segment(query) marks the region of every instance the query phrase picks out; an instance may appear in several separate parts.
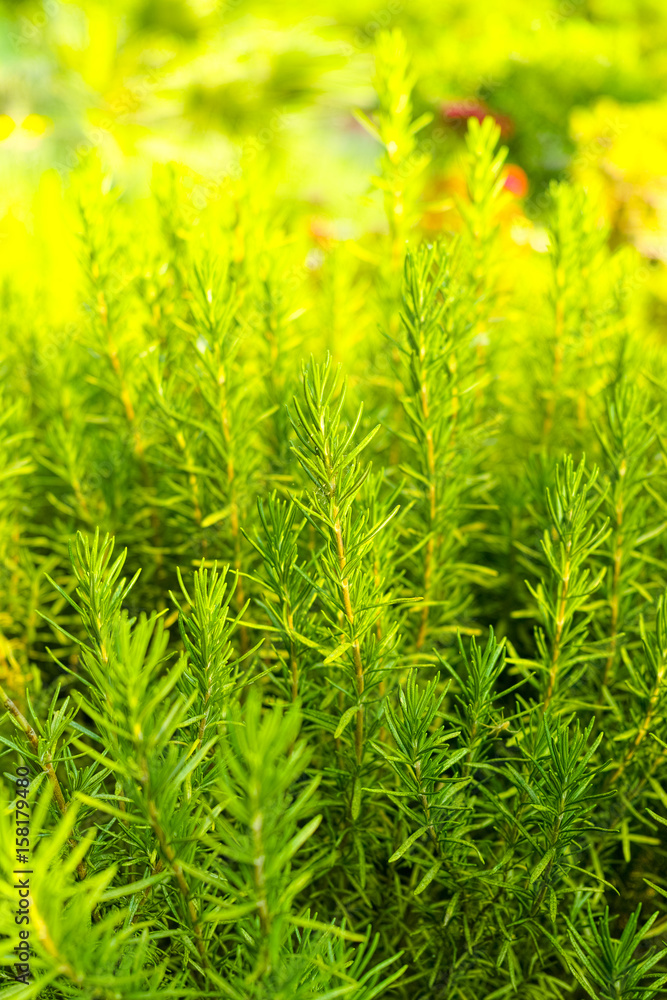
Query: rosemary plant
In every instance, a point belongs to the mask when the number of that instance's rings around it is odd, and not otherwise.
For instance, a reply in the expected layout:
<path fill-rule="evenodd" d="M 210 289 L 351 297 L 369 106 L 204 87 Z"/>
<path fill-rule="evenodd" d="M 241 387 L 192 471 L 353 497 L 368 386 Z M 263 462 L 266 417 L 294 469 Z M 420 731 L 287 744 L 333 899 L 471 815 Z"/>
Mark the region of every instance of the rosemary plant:
<path fill-rule="evenodd" d="M 393 30 L 377 32 L 373 81 L 377 107 L 359 118 L 382 148 L 374 190 L 342 217 L 340 191 L 317 205 L 295 194 L 282 167 L 278 125 L 261 149 L 245 145 L 238 170 L 201 191 L 191 174 L 175 166 L 155 172 L 151 194 L 123 198 L 93 162 L 80 163 L 63 198 L 77 235 L 64 316 L 29 304 L 26 290 L 6 280 L 7 331 L 0 358 L 0 676 L 2 769 L 0 923 L 3 995 L 19 1000 L 205 998 L 236 1000 L 566 1000 L 653 1000 L 667 986 L 667 796 L 662 778 L 667 759 L 666 367 L 653 320 L 649 283 L 634 280 L 628 248 L 615 249 L 592 198 L 563 178 L 549 189 L 544 223 L 549 245 L 505 187 L 508 152 L 490 115 L 473 116 L 463 143 L 452 129 L 440 149 L 416 138 L 429 122 L 427 82 L 415 80 L 405 39 Z M 457 185 L 437 234 L 425 222 L 429 185 L 451 151 L 460 157 Z"/>

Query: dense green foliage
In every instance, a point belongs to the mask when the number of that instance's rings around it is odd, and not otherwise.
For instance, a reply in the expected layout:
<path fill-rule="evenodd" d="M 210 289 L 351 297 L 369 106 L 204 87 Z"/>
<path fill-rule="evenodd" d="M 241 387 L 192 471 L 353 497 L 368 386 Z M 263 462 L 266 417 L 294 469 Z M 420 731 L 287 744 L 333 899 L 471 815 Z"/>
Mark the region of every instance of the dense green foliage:
<path fill-rule="evenodd" d="M 548 247 L 510 240 L 512 216 L 499 129 L 490 116 L 468 122 L 464 187 L 437 242 L 424 235 L 422 194 L 429 153 L 414 139 L 428 123 L 415 106 L 405 40 L 391 31 L 376 39 L 377 112 L 357 116 L 384 151 L 371 186 L 381 193 L 386 225 L 357 241 L 313 230 L 302 202 L 271 197 L 272 161 L 258 152 L 237 181 L 196 207 L 185 170 L 155 170 L 150 198 L 126 201 L 91 161 L 78 168 L 62 204 L 78 230 L 70 309 L 43 307 L 16 281 L 3 286 L 6 331 L 0 361 L 0 677 L 4 706 L 1 916 L 3 964 L 15 963 L 14 771 L 24 761 L 30 767 L 32 985 L 8 985 L 6 996 L 57 998 L 387 998 L 652 1000 L 667 981 L 666 824 L 667 591 L 664 397 L 667 373 L 645 294 L 653 267 L 628 246 L 614 247 L 591 193 L 566 181 L 551 183 L 546 212 Z"/>

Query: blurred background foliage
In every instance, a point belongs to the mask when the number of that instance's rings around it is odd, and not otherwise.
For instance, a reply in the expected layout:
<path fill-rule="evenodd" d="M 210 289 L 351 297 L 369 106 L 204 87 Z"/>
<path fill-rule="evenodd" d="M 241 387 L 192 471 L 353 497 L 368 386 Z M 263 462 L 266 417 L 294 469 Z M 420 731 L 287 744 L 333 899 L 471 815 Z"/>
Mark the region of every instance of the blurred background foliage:
<path fill-rule="evenodd" d="M 378 149 L 353 116 L 354 108 L 373 111 L 372 48 L 379 29 L 399 27 L 406 36 L 414 70 L 416 112 L 431 112 L 433 121 L 419 135 L 431 158 L 425 194 L 441 204 L 458 184 L 455 167 L 466 118 L 491 112 L 501 124 L 511 163 L 508 182 L 529 222 L 542 216 L 541 196 L 550 179 L 568 174 L 600 190 L 615 240 L 634 242 L 645 256 L 664 259 L 667 104 L 663 96 L 667 79 L 667 9 L 661 0 L 507 0 L 493 5 L 480 0 L 440 0 L 409 4 L 396 0 L 330 0 L 311 11 L 301 2 L 262 3 L 257 0 L 116 0 L 112 3 L 25 0 L 0 4 L 0 233 L 5 257 L 23 267 L 18 245 L 35 217 L 50 213 L 47 228 L 60 256 L 62 228 L 57 217 L 58 192 L 94 151 L 128 197 L 141 197 L 147 191 L 155 164 L 176 162 L 190 172 L 193 199 L 210 198 L 211 183 L 219 189 L 261 152 L 269 152 L 278 192 L 335 222 L 329 234 L 353 237 L 384 224 L 379 197 L 358 210 Z M 440 228 L 447 213 L 426 213 L 426 228 Z"/>

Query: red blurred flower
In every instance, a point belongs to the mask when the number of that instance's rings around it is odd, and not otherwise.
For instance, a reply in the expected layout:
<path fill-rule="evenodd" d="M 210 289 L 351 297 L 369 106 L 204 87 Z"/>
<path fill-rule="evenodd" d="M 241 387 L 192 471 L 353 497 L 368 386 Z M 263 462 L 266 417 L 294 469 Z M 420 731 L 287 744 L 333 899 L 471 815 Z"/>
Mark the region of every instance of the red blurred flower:
<path fill-rule="evenodd" d="M 502 137 L 506 138 L 514 132 L 514 125 L 512 119 L 508 116 L 494 112 L 482 102 L 476 99 L 459 99 L 443 102 L 441 106 L 442 117 L 453 124 L 457 122 L 464 122 L 473 117 L 480 122 L 489 115 L 493 117 L 500 127 Z"/>
<path fill-rule="evenodd" d="M 529 187 L 527 175 L 523 169 L 515 164 L 507 164 L 504 171 L 504 188 L 518 198 L 522 198 L 526 196 Z"/>

